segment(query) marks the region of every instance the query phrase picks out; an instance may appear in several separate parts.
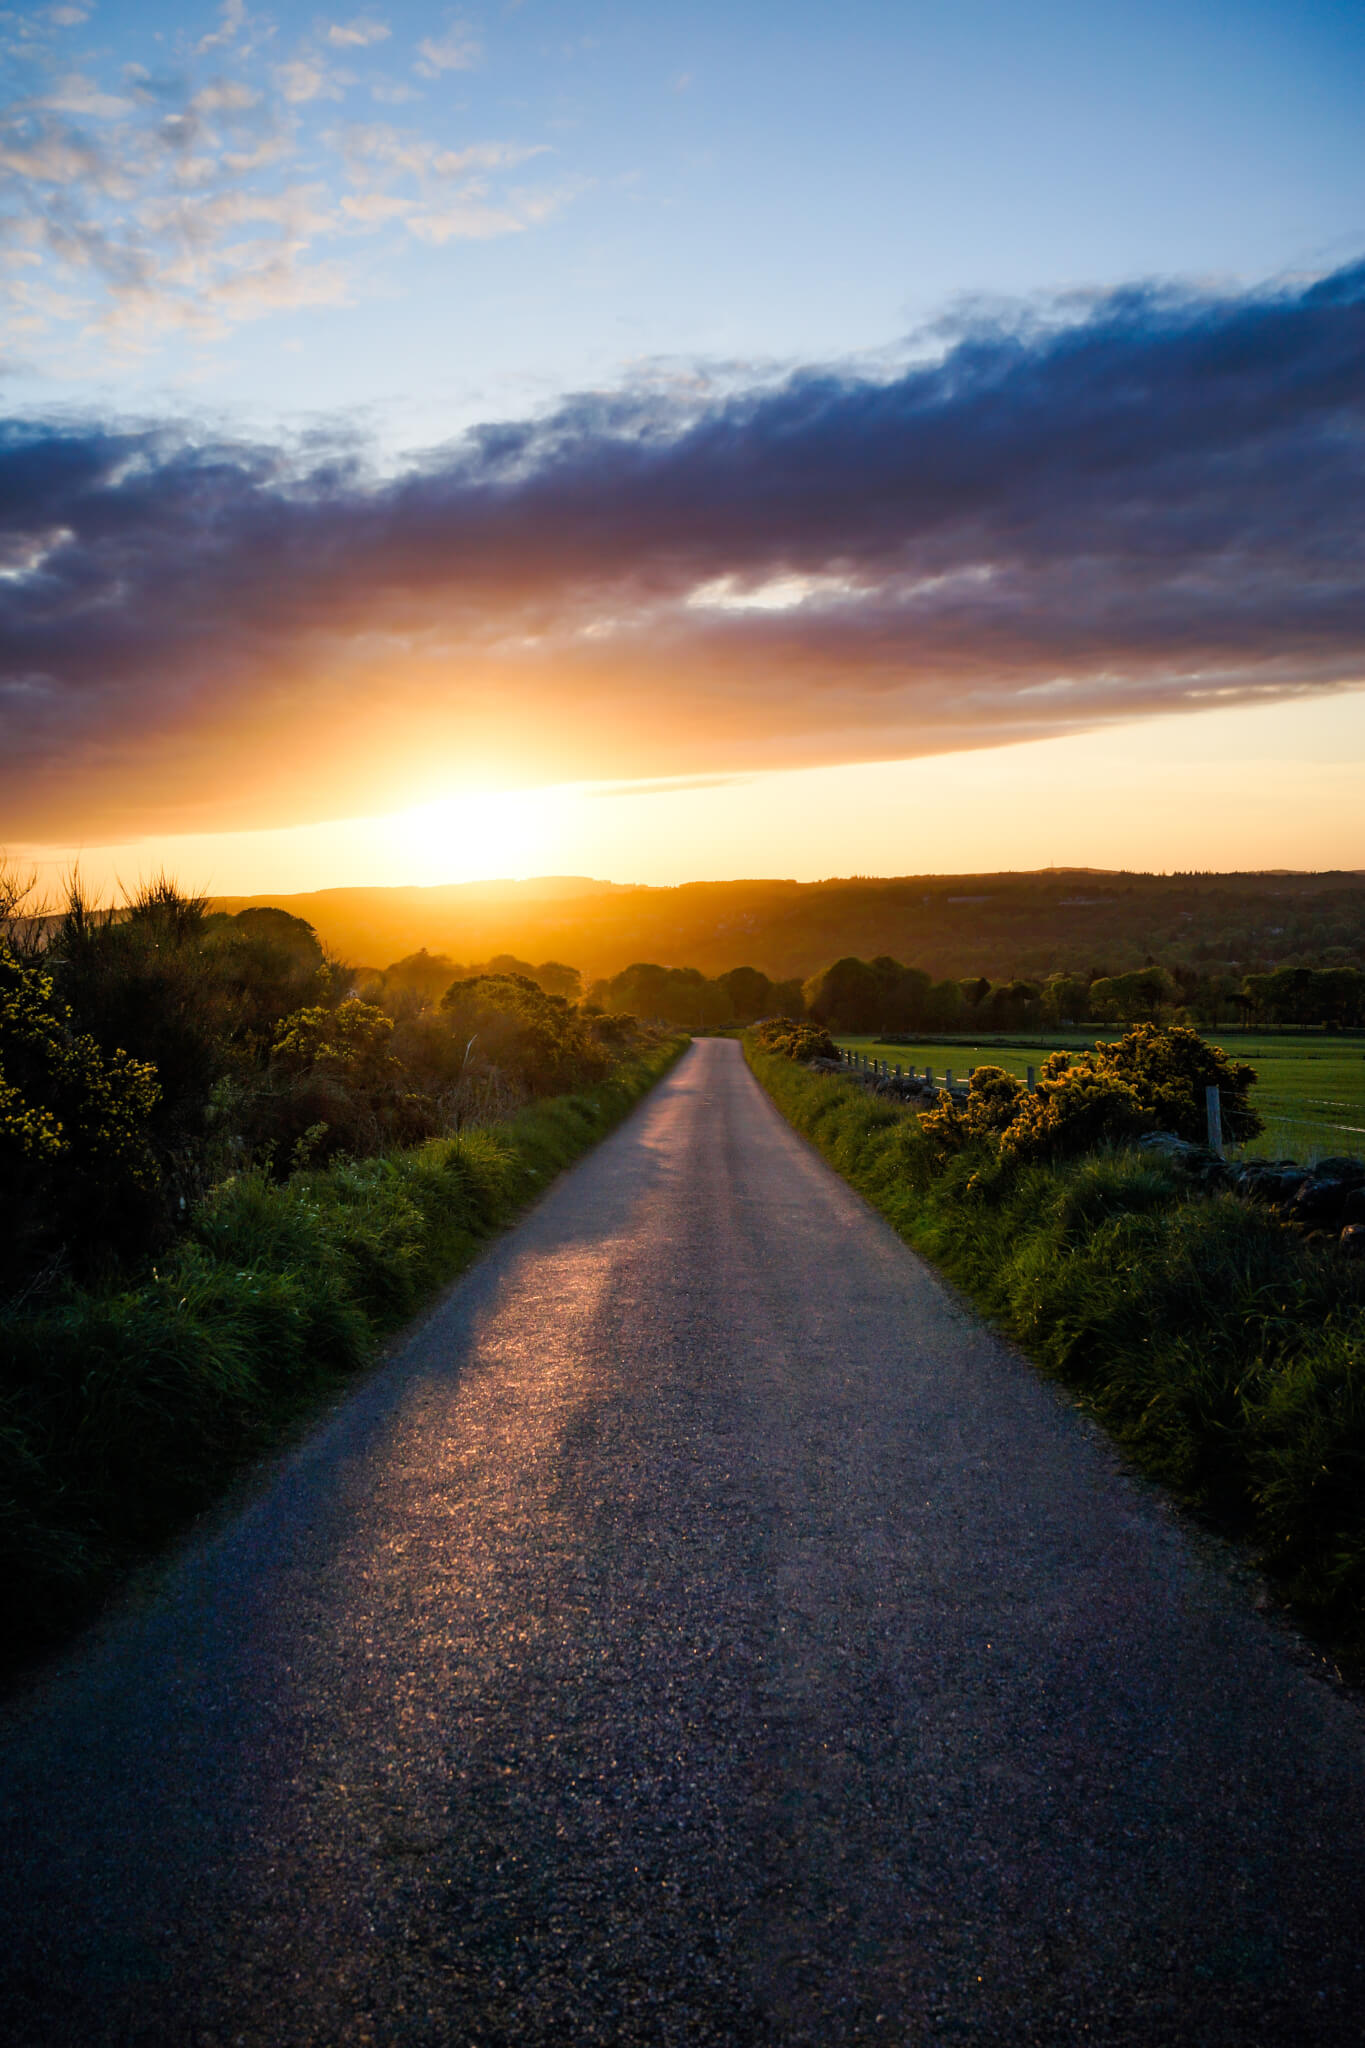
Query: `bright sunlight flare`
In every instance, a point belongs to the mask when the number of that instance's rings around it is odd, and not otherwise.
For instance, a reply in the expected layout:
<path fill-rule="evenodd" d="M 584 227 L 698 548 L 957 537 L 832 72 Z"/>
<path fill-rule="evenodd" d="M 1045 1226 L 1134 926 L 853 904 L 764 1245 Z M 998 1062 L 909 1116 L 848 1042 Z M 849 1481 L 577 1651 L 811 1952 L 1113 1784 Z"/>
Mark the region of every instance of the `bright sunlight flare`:
<path fill-rule="evenodd" d="M 557 821 L 556 791 L 465 791 L 400 812 L 387 821 L 395 867 L 417 884 L 436 884 L 457 876 L 470 881 L 537 872 L 546 858 Z"/>

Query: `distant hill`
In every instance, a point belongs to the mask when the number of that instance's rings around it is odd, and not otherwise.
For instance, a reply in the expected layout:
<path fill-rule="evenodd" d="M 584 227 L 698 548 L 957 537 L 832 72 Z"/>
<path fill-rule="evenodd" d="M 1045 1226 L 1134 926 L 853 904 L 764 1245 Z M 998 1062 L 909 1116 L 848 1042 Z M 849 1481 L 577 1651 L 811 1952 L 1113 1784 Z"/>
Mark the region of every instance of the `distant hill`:
<path fill-rule="evenodd" d="M 254 903 L 274 903 L 309 921 L 332 951 L 355 963 L 381 967 L 422 947 L 468 963 L 505 951 L 535 962 L 553 958 L 577 966 L 591 979 L 641 960 L 697 967 L 710 976 L 749 963 L 777 979 L 811 974 L 844 954 L 888 954 L 940 976 L 984 974 L 1000 979 L 1060 969 L 1126 971 L 1150 958 L 1246 973 L 1286 964 L 1329 965 L 1344 961 L 1365 965 L 1365 872 L 1146 875 L 1073 868 L 1026 873 L 839 879 L 807 884 L 771 879 L 692 883 L 670 888 L 623 885 L 575 877 L 216 898 L 214 906 L 235 911 Z"/>

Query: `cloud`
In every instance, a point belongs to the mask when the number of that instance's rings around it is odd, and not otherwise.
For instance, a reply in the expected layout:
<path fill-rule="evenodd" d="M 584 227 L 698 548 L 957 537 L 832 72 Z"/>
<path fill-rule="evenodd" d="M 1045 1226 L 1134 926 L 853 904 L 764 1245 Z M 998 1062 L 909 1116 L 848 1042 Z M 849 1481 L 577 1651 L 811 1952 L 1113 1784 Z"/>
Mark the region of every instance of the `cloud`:
<path fill-rule="evenodd" d="M 50 35 L 51 16 L 19 17 L 28 91 L 0 107 L 0 243 L 44 273 L 36 279 L 0 262 L 0 334 L 53 340 L 76 362 L 90 349 L 147 352 L 168 337 L 191 332 L 200 342 L 278 310 L 345 302 L 353 295 L 344 246 L 359 235 L 420 238 L 430 244 L 521 232 L 542 222 L 573 193 L 566 182 L 551 194 L 504 190 L 506 174 L 544 151 L 544 145 L 473 140 L 460 147 L 375 123 L 329 132 L 330 107 L 358 83 L 394 95 L 400 90 L 338 68 L 335 52 L 344 48 L 361 66 L 390 30 L 372 14 L 315 26 L 295 48 L 281 48 L 276 24 L 249 14 L 244 0 L 225 0 L 216 29 L 179 53 L 171 69 L 123 62 L 112 79 L 110 53 L 90 52 L 78 71 Z M 468 33 L 457 24 L 433 50 L 447 66 L 471 56 Z M 298 161 L 307 162 L 315 198 L 305 213 L 287 202 Z M 240 232 L 247 218 L 260 225 L 251 239 Z"/>
<path fill-rule="evenodd" d="M 340 100 L 344 95 L 346 82 L 316 58 L 301 57 L 275 67 L 274 80 L 283 97 L 292 104 L 302 104 L 319 99 Z"/>
<path fill-rule="evenodd" d="M 366 47 L 376 44 L 389 38 L 391 31 L 388 25 L 371 17 L 359 16 L 347 23 L 334 23 L 329 25 L 326 32 L 328 42 L 335 47 L 349 48 Z"/>
<path fill-rule="evenodd" d="M 360 185 L 399 175 L 427 182 L 465 178 L 471 173 L 514 167 L 548 151 L 546 145 L 517 145 L 501 142 L 475 143 L 456 150 L 413 134 L 401 134 L 385 124 L 354 124 L 343 131 L 339 139 L 352 179 Z"/>
<path fill-rule="evenodd" d="M 51 110 L 102 120 L 118 120 L 133 111 L 133 103 L 125 97 L 104 92 L 90 80 L 79 74 L 70 74 L 58 80 L 42 98 L 40 104 Z"/>
<path fill-rule="evenodd" d="M 1057 310 L 962 321 L 939 358 L 883 374 L 825 365 L 744 388 L 727 378 L 580 396 L 537 420 L 490 424 L 394 478 L 372 477 L 353 445 L 275 451 L 165 430 L 15 421 L 0 437 L 0 800 L 12 835 L 35 839 L 285 821 L 376 807 L 437 760 L 528 778 L 609 780 L 734 774 L 807 762 L 904 757 L 1079 731 L 1156 714 L 1365 684 L 1365 266 L 1295 288 L 1220 297 L 1139 286 Z"/>
<path fill-rule="evenodd" d="M 481 59 L 482 46 L 465 23 L 456 22 L 441 38 L 426 38 L 418 44 L 418 59 L 414 67 L 420 75 L 433 79 L 446 71 L 474 68 Z"/>
<path fill-rule="evenodd" d="M 228 46 L 235 42 L 247 25 L 248 18 L 245 0 L 224 0 L 220 13 L 218 29 L 203 36 L 195 46 L 197 54 L 203 54 L 213 49 Z"/>
<path fill-rule="evenodd" d="M 219 80 L 195 94 L 191 103 L 196 112 L 207 115 L 226 112 L 242 113 L 255 108 L 261 103 L 261 94 L 242 82 Z"/>
<path fill-rule="evenodd" d="M 546 146 L 478 142 L 457 150 L 377 123 L 351 125 L 337 139 L 357 194 L 343 199 L 343 212 L 366 226 L 401 219 L 414 237 L 436 247 L 455 239 L 482 240 L 519 232 L 547 218 L 570 194 L 512 191 L 504 204 L 489 201 L 488 173 L 514 168 L 547 152 Z M 412 196 L 393 195 L 388 188 L 397 181 L 416 187 Z"/>
<path fill-rule="evenodd" d="M 408 230 L 417 238 L 433 246 L 441 246 L 452 240 L 488 240 L 520 232 L 527 222 L 509 208 L 492 206 L 472 195 L 444 207 L 410 214 L 407 219 Z"/>

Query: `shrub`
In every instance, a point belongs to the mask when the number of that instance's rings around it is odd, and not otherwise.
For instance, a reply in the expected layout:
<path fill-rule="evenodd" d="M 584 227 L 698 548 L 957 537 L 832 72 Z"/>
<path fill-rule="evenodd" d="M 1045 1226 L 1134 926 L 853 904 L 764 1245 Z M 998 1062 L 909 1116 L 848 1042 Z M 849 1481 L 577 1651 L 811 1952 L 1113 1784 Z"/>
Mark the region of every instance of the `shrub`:
<path fill-rule="evenodd" d="M 1072 1066 L 1066 1054 L 1053 1054 L 1046 1059 L 1036 1092 L 1022 1090 L 1011 1119 L 1000 1135 L 1001 1152 L 1028 1161 L 1072 1156 L 1129 1141 L 1154 1125 L 1153 1112 L 1144 1108 L 1134 1084 L 1108 1066 L 1083 1060 Z"/>
<path fill-rule="evenodd" d="M 148 1126 L 159 1094 L 155 1069 L 121 1051 L 103 1052 L 92 1037 L 74 1030 L 67 1006 L 56 997 L 52 977 L 37 965 L 20 961 L 0 938 L 0 1174 L 8 1220 L 0 1257 L 0 1275 L 15 1276 L 37 1257 L 65 1247 L 78 1260 L 98 1244 L 138 1242 L 155 1210 L 159 1179 Z"/>
<path fill-rule="evenodd" d="M 1225 1052 L 1186 1027 L 1142 1024 L 1113 1043 L 1097 1045 L 1084 1059 L 1101 1065 L 1130 1083 L 1143 1110 L 1150 1112 L 1159 1128 L 1170 1130 L 1192 1142 L 1202 1143 L 1206 1134 L 1205 1087 L 1212 1085 L 1220 1087 L 1223 1130 L 1232 1141 L 1240 1143 L 1260 1133 L 1263 1119 L 1250 1107 L 1248 1096 L 1257 1074 L 1249 1064 L 1232 1061 Z"/>
<path fill-rule="evenodd" d="M 946 1090 L 940 1092 L 938 1107 L 921 1118 L 923 1132 L 942 1152 L 953 1152 L 974 1141 L 1000 1138 L 1016 1116 L 1021 1098 L 1027 1093 L 1023 1082 L 1006 1070 L 991 1066 L 978 1066 L 969 1077 L 966 1106 L 960 1109 Z"/>
<path fill-rule="evenodd" d="M 938 1108 L 923 1118 L 925 1131 L 945 1155 L 979 1139 L 995 1140 L 1003 1154 L 1023 1160 L 1049 1160 L 1079 1155 L 1104 1145 L 1128 1143 L 1145 1131 L 1165 1128 L 1197 1144 L 1206 1136 L 1206 1086 L 1220 1087 L 1224 1130 L 1237 1143 L 1263 1128 L 1247 1097 L 1256 1073 L 1186 1027 L 1143 1024 L 1112 1043 L 1099 1042 L 1085 1054 L 1051 1053 L 1044 1062 L 1036 1092 L 1030 1093 L 1019 1079 L 995 1067 L 977 1067 L 970 1079 L 966 1107 L 959 1108 L 943 1093 Z"/>
<path fill-rule="evenodd" d="M 764 1019 L 756 1028 L 756 1036 L 765 1049 L 781 1053 L 790 1059 L 803 1063 L 817 1058 L 835 1060 L 839 1057 L 838 1049 L 829 1033 L 823 1026 L 801 1023 L 786 1017 Z"/>
<path fill-rule="evenodd" d="M 319 1070 L 361 1088 L 371 1088 L 393 1079 L 398 1067 L 389 1047 L 395 1024 L 381 1009 L 352 997 L 332 1009 L 316 1006 L 302 1009 L 282 1022 L 272 1047 L 271 1062 L 281 1073 L 297 1075 Z"/>
<path fill-rule="evenodd" d="M 601 1079 L 609 1067 L 611 1057 L 590 1026 L 565 997 L 547 994 L 529 976 L 510 975 L 480 975 L 453 983 L 440 1003 L 453 1035 L 479 1065 L 511 1073 L 532 1096 L 557 1093 Z"/>

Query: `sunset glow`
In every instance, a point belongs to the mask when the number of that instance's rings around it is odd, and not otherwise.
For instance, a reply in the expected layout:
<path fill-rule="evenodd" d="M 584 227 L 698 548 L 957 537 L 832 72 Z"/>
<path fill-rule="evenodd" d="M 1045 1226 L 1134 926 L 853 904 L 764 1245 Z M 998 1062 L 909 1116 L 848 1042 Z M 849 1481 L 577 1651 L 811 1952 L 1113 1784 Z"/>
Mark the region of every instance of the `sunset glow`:
<path fill-rule="evenodd" d="M 567 874 L 659 884 L 765 873 L 812 881 L 834 873 L 973 872 L 1007 867 L 1092 866 L 1153 871 L 1226 867 L 1346 868 L 1360 865 L 1361 793 L 1365 786 L 1365 722 L 1359 695 L 1235 713 L 1217 711 L 1119 728 L 1113 732 L 915 761 L 652 783 L 576 784 L 458 794 L 400 812 L 258 832 L 149 837 L 106 846 L 24 845 L 13 850 L 51 892 L 76 858 L 89 884 L 107 890 L 164 869 L 207 891 L 225 894 Z"/>
<path fill-rule="evenodd" d="M 372 856 L 383 864 L 385 843 L 389 848 L 388 860 L 396 877 L 420 884 L 453 879 L 468 880 L 541 872 L 556 850 L 555 815 L 562 808 L 557 792 L 503 791 L 470 791 L 433 803 L 417 806 L 390 819 L 348 821 L 347 826 L 318 828 L 320 834 L 339 835 L 360 825 L 366 839 L 377 839 Z M 338 849 L 328 849 L 333 860 Z"/>
<path fill-rule="evenodd" d="M 1349 535 L 1365 515 L 1359 450 L 1365 334 L 1358 47 L 1327 10 L 1235 17 L 1219 8 L 940 12 L 868 2 L 842 14 L 659 8 L 631 29 L 606 10 L 546 1 L 435 31 L 420 6 L 337 24 L 288 7 L 261 25 L 233 3 L 192 23 L 155 8 L 101 18 L 74 7 L 14 19 L 7 129 L 9 267 L 0 278 L 10 409 L 0 446 L 0 844 L 51 878 L 75 860 L 103 879 L 163 866 L 223 889 L 587 871 L 624 881 L 1042 864 L 1361 864 L 1348 793 L 1365 753 L 1365 598 Z"/>

